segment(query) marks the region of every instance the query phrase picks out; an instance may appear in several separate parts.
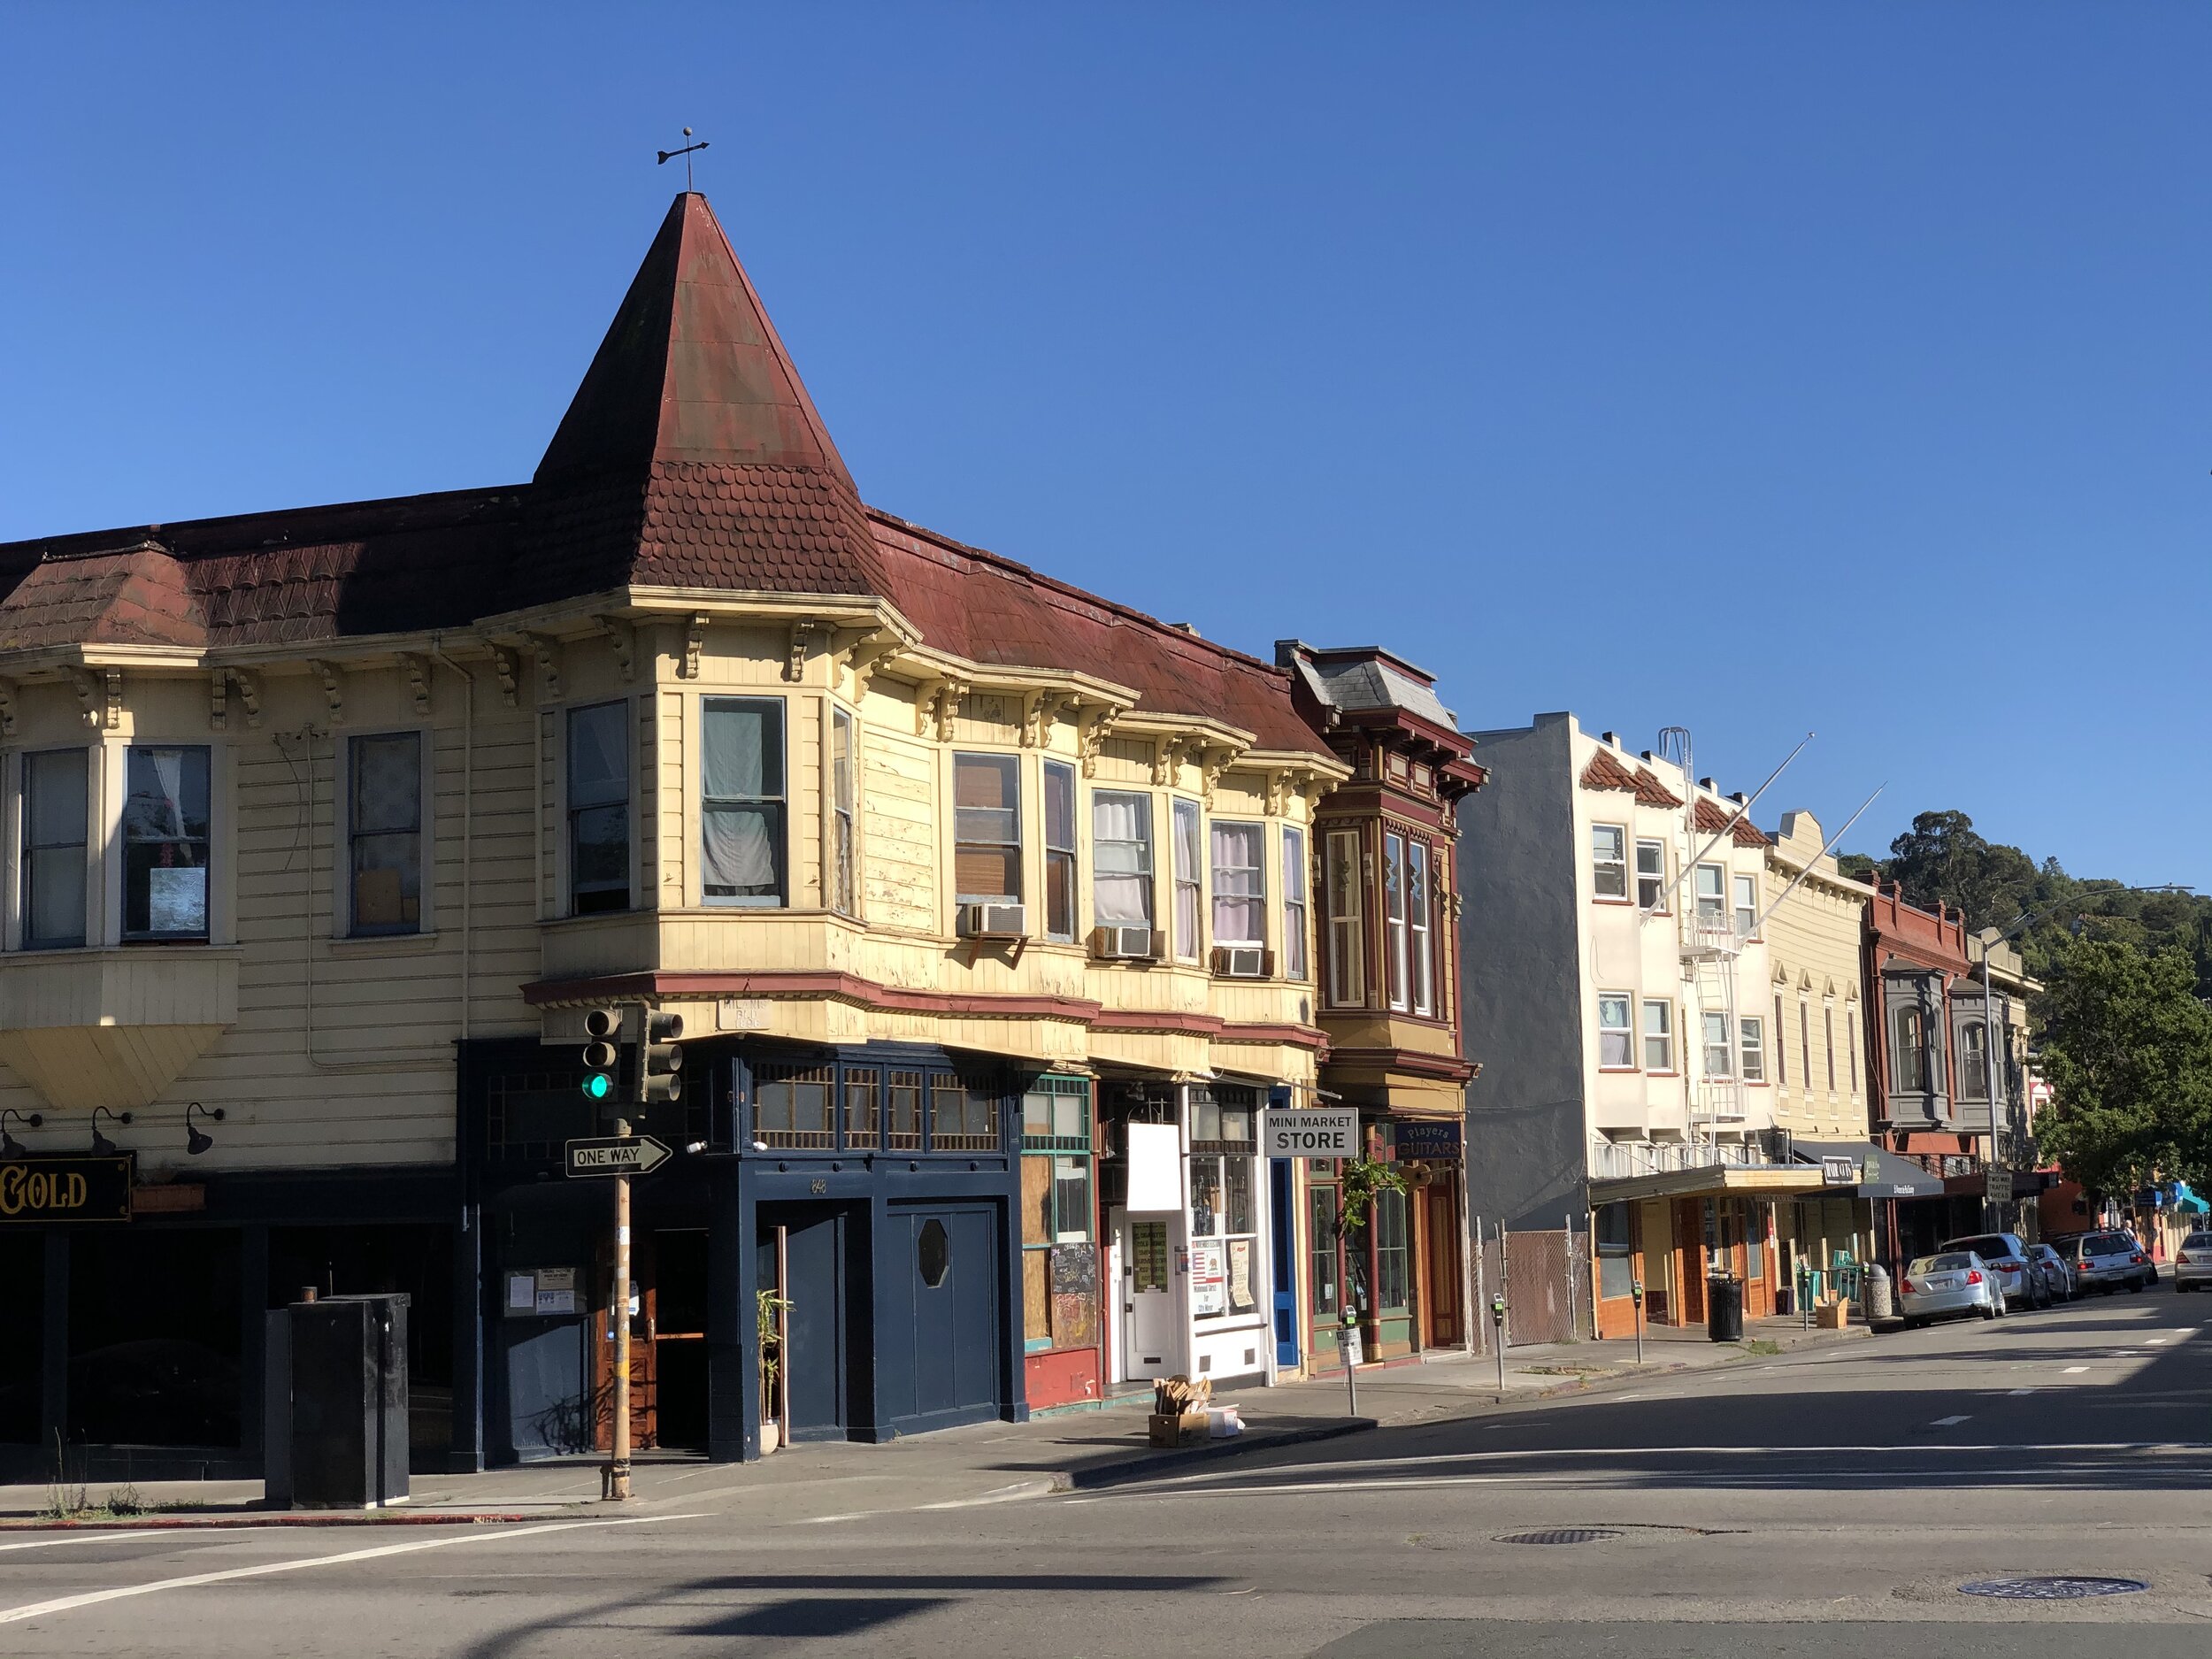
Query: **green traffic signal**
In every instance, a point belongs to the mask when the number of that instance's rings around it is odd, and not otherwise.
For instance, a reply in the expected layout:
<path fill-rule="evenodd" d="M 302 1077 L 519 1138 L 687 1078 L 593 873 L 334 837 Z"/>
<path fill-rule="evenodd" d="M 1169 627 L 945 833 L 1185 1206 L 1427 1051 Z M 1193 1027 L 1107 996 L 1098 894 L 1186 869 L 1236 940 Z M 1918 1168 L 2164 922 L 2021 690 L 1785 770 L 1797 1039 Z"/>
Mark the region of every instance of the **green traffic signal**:
<path fill-rule="evenodd" d="M 604 1073 L 593 1073 L 586 1078 L 582 1084 L 582 1089 L 587 1097 L 595 1102 L 601 1102 L 609 1098 L 613 1089 L 613 1079 Z"/>

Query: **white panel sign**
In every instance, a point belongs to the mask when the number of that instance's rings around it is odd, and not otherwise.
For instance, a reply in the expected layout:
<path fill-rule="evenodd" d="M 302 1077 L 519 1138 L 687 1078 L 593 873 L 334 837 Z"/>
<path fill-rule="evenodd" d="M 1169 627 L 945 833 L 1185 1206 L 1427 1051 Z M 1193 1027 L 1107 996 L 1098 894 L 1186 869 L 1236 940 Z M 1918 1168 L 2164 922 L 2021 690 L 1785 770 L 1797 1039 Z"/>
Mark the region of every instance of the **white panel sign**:
<path fill-rule="evenodd" d="M 1355 1108 L 1302 1109 L 1269 1108 L 1263 1114 L 1263 1152 L 1270 1157 L 1316 1157 L 1356 1158 L 1361 1156 L 1358 1113 Z"/>
<path fill-rule="evenodd" d="M 717 1002 L 717 1027 L 720 1031 L 760 1032 L 771 1029 L 772 1023 L 772 1002 L 764 998 L 721 998 Z"/>
<path fill-rule="evenodd" d="M 1131 1213 L 1179 1212 L 1182 1208 L 1180 1132 L 1178 1125 L 1133 1123 L 1127 1125 L 1128 1180 L 1125 1204 Z"/>

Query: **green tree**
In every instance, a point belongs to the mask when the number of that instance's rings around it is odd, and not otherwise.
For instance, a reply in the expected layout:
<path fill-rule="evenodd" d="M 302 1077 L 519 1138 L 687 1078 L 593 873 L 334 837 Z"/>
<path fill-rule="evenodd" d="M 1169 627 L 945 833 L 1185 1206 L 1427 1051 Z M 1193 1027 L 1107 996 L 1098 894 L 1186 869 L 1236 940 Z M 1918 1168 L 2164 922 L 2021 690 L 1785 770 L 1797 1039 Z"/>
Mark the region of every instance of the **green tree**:
<path fill-rule="evenodd" d="M 2008 925 L 2039 897 L 2039 872 L 2032 860 L 2017 848 L 1992 843 L 1974 830 L 1971 818 L 1955 810 L 1917 814 L 1909 830 L 1894 840 L 1882 872 L 1902 887 L 1908 902 L 1931 910 L 1939 904 L 1965 913 L 1970 928 Z"/>
<path fill-rule="evenodd" d="M 2197 966 L 2186 951 L 2172 946 L 2152 953 L 2130 940 L 2085 935 L 2061 948 L 2054 957 L 2040 1008 L 2041 1067 L 2054 1091 L 2054 1105 L 2036 1126 L 2039 1141 L 2069 1178 L 2098 1193 L 2123 1193 L 2161 1175 L 2201 1182 L 2212 1158 L 2212 1010 L 2197 995 Z"/>

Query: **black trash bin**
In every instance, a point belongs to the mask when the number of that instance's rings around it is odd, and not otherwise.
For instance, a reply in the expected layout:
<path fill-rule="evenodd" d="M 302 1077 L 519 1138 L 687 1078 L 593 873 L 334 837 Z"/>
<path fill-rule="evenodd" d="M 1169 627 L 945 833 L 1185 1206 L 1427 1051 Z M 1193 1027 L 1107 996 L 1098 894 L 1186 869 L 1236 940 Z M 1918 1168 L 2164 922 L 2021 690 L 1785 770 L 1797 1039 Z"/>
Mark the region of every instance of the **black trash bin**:
<path fill-rule="evenodd" d="M 1709 1279 L 1707 1284 L 1709 1339 L 1715 1343 L 1742 1341 L 1744 1333 L 1743 1293 L 1742 1281 L 1732 1276 Z"/>
<path fill-rule="evenodd" d="M 408 1497 L 409 1409 L 406 1357 L 409 1297 L 403 1294 L 323 1298 L 270 1312 L 268 1317 L 269 1358 L 264 1453 L 266 1500 L 274 1508 L 377 1508 Z"/>

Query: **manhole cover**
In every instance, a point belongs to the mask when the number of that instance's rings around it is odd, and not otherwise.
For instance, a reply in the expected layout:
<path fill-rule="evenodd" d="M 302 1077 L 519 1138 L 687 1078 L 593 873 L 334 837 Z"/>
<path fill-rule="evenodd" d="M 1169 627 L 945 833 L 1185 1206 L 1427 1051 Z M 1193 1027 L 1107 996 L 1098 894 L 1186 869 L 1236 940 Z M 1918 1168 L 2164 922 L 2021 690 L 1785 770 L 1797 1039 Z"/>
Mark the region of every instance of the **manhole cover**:
<path fill-rule="evenodd" d="M 1623 1533 L 1614 1530 L 1583 1528 L 1563 1528 L 1526 1532 L 1498 1536 L 1494 1541 L 1510 1544 L 1549 1546 L 1554 1545 L 1577 1545 L 1619 1538 Z"/>
<path fill-rule="evenodd" d="M 2126 1578 L 2058 1576 L 2009 1576 L 1970 1582 L 1959 1587 L 1963 1594 L 1993 1598 L 2034 1600 L 2066 1600 L 2144 1592 L 2150 1587 L 2146 1582 Z"/>

